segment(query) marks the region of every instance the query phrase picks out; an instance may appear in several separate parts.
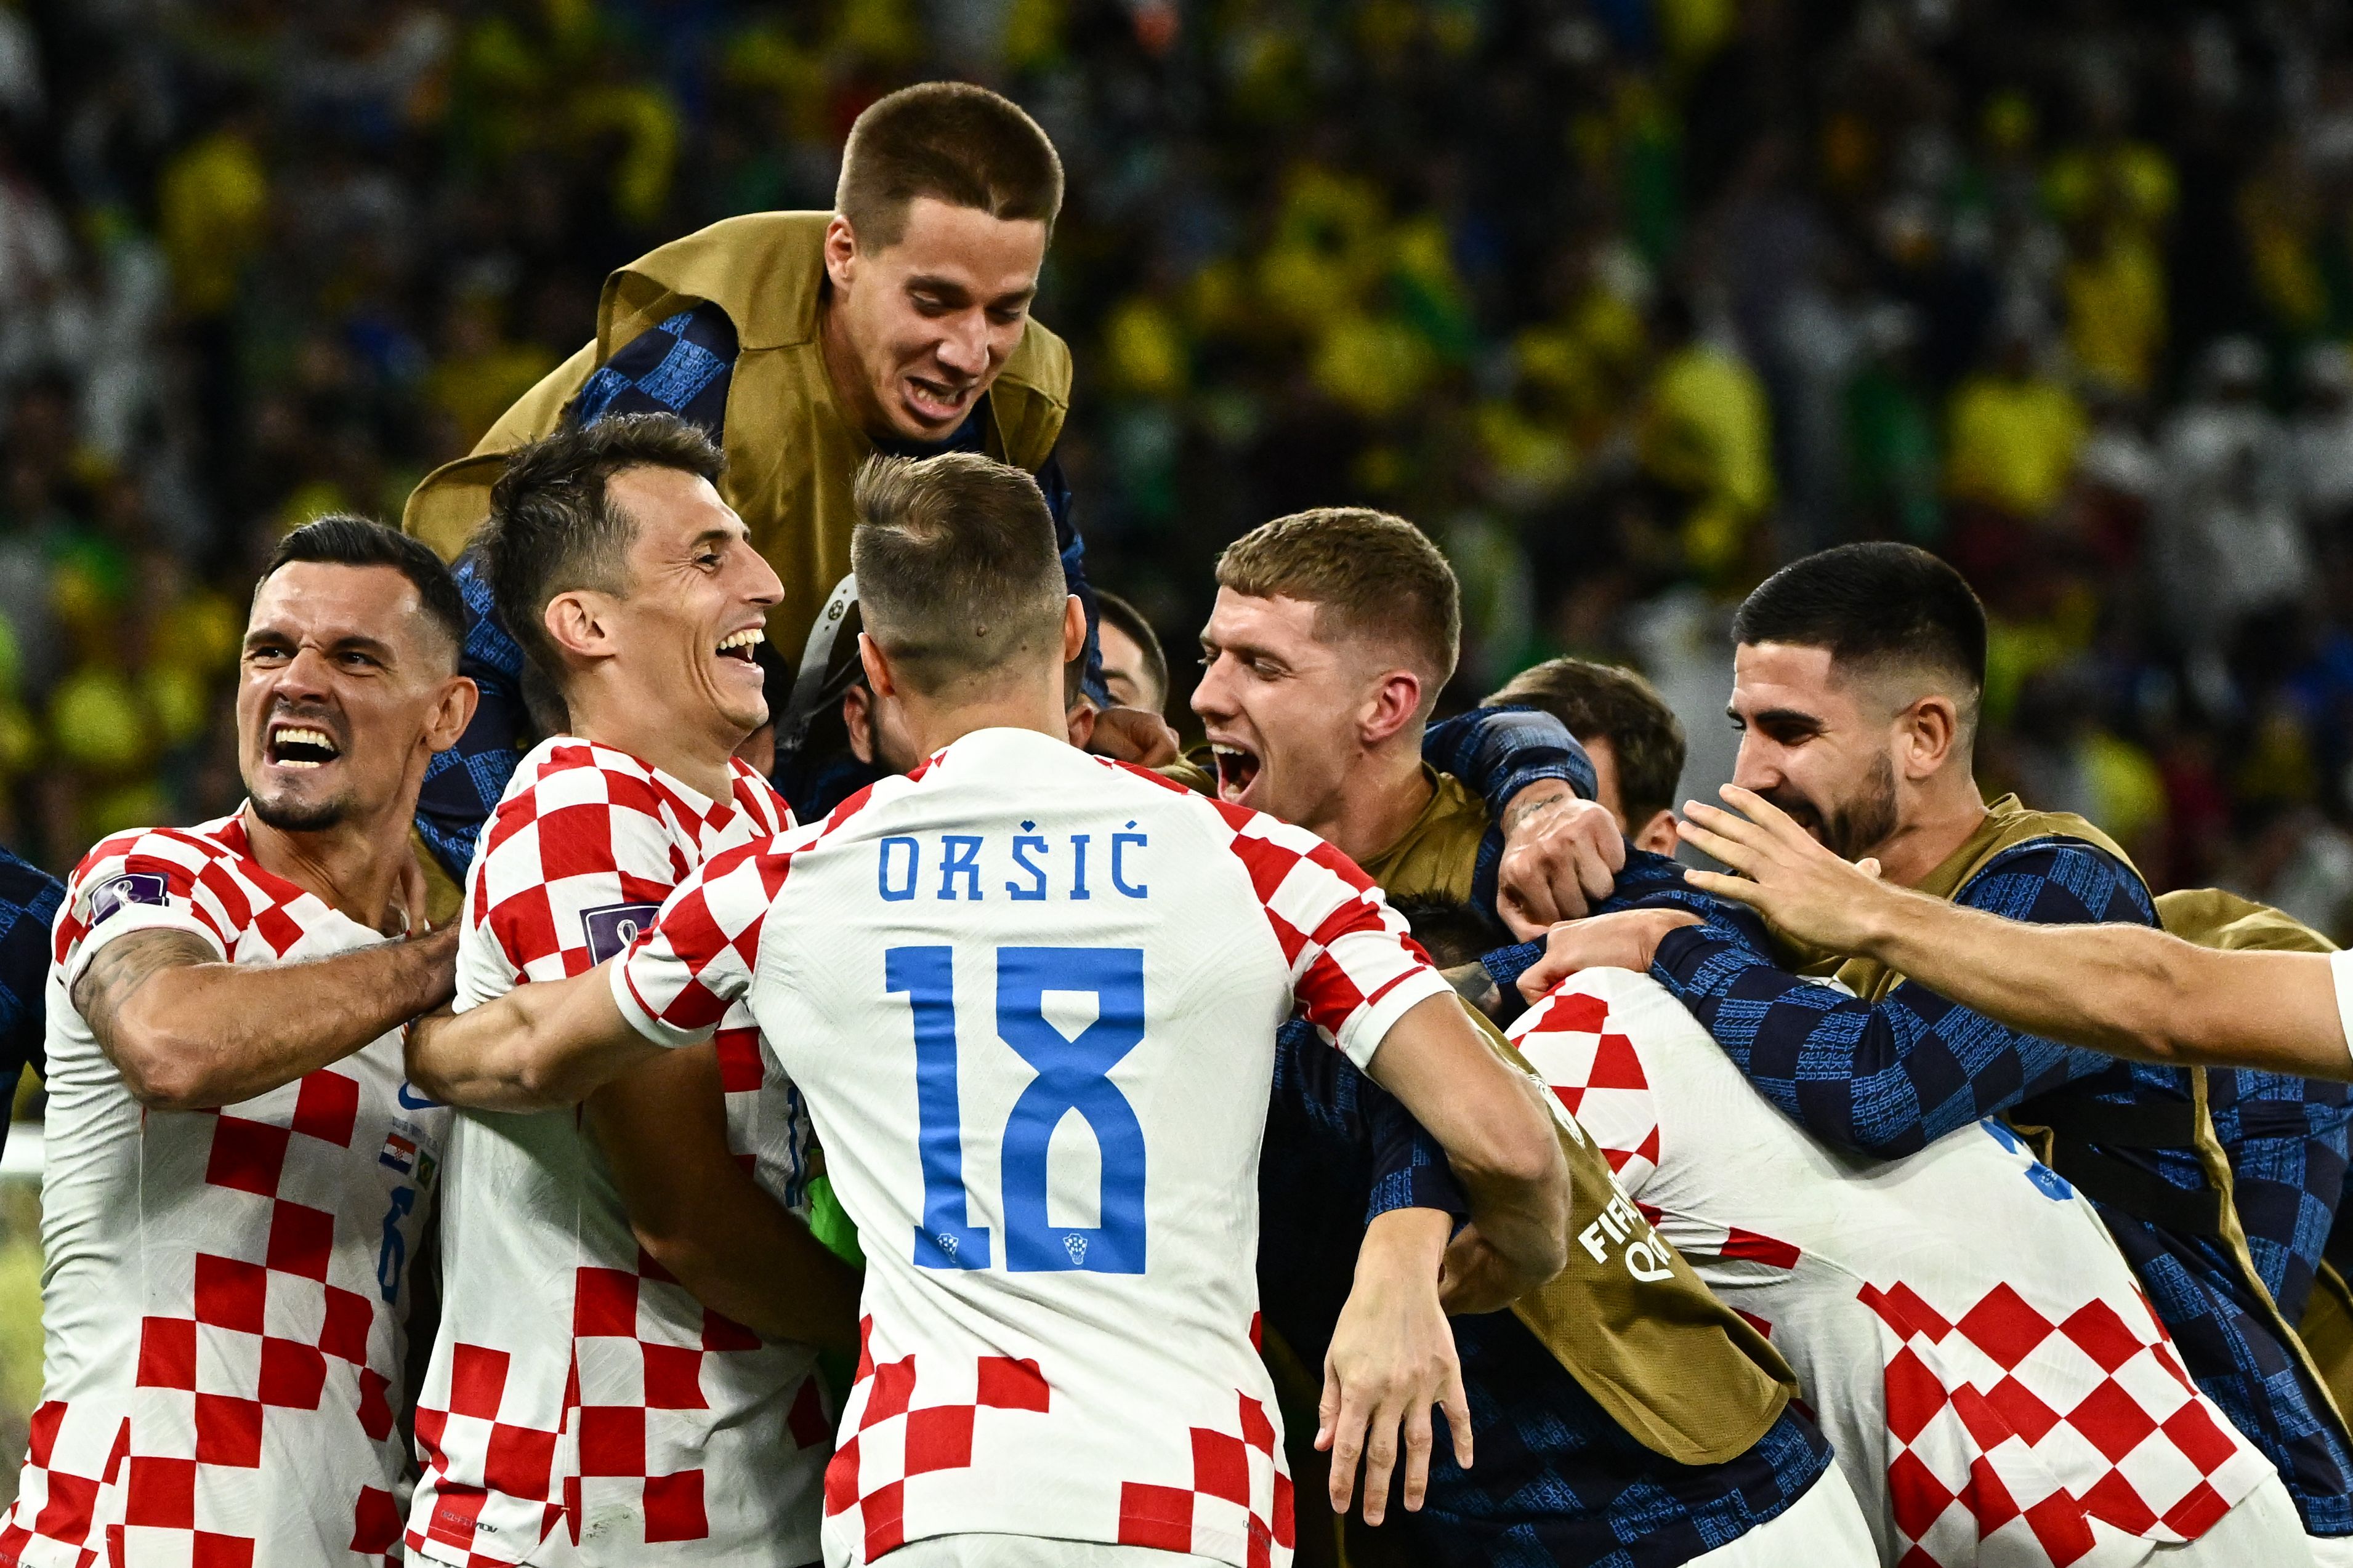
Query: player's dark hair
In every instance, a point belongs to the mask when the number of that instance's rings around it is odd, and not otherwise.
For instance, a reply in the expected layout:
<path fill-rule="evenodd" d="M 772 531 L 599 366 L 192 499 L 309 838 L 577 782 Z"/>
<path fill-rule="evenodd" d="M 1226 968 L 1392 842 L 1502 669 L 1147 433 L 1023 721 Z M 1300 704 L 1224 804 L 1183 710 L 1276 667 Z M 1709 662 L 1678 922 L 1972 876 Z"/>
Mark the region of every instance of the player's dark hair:
<path fill-rule="evenodd" d="M 608 482 L 617 474 L 641 467 L 674 469 L 715 481 L 723 468 L 723 454 L 702 429 L 670 414 L 649 413 L 608 417 L 586 426 L 570 426 L 512 450 L 492 490 L 490 514 L 472 540 L 499 616 L 528 655 L 560 692 L 566 668 L 544 629 L 544 608 L 557 595 L 584 588 L 619 595 L 628 591 L 628 552 L 636 536 L 637 521 L 609 498 Z"/>
<path fill-rule="evenodd" d="M 289 531 L 274 548 L 258 580 L 255 592 L 282 567 L 298 563 L 315 563 L 357 567 L 386 567 L 400 573 L 415 588 L 427 618 L 446 638 L 453 669 L 466 636 L 465 609 L 461 595 L 447 565 L 423 542 L 374 520 L 338 513 L 321 516 Z"/>
<path fill-rule="evenodd" d="M 1443 970 L 1475 962 L 1491 951 L 1512 942 L 1508 931 L 1477 905 L 1430 896 L 1398 899 L 1393 904 L 1433 963 Z"/>
<path fill-rule="evenodd" d="M 1154 628 L 1135 606 L 1118 595 L 1099 588 L 1094 591 L 1101 622 L 1122 632 L 1139 647 L 1145 667 L 1144 673 L 1165 703 L 1169 689 L 1169 671 L 1166 652 Z"/>
<path fill-rule="evenodd" d="M 909 205 L 919 196 L 981 211 L 1001 220 L 1040 220 L 1050 231 L 1064 195 L 1062 164 L 1050 141 L 1029 115 L 1008 99 L 987 89 L 964 82 L 934 81 L 904 88 L 875 101 L 854 121 L 845 145 L 834 208 L 848 220 L 862 247 L 884 250 L 904 237 Z"/>
<path fill-rule="evenodd" d="M 1411 521 L 1364 507 L 1315 508 L 1267 522 L 1226 547 L 1215 570 L 1219 585 L 1251 597 L 1285 596 L 1317 605 L 1315 635 L 1403 639 L 1417 672 L 1423 678 L 1422 713 L 1427 716 L 1456 666 L 1460 637 L 1460 593 L 1456 578 L 1443 553 Z"/>
<path fill-rule="evenodd" d="M 913 689 L 929 694 L 989 677 L 1031 652 L 1060 664 L 1067 591 L 1051 515 L 1032 475 L 975 453 L 955 452 L 923 460 L 880 456 L 868 458 L 854 480 L 851 557 L 865 628 Z"/>
<path fill-rule="evenodd" d="M 1651 684 L 1632 669 L 1577 658 L 1559 658 L 1530 667 L 1484 700 L 1483 706 L 1525 705 L 1552 714 L 1582 742 L 1607 741 L 1614 763 L 1620 805 L 1630 831 L 1640 827 L 1662 810 L 1671 810 L 1687 754 L 1687 741 L 1679 721 Z"/>
<path fill-rule="evenodd" d="M 1926 551 L 1903 542 L 1873 542 L 1841 545 L 1801 559 L 1776 573 L 1751 593 L 1734 616 L 1735 640 L 1743 645 L 1778 643 L 1827 649 L 1839 666 L 1916 666 L 1953 679 L 1968 722 L 1985 679 L 1988 625 L 1981 603 L 1957 569 Z"/>

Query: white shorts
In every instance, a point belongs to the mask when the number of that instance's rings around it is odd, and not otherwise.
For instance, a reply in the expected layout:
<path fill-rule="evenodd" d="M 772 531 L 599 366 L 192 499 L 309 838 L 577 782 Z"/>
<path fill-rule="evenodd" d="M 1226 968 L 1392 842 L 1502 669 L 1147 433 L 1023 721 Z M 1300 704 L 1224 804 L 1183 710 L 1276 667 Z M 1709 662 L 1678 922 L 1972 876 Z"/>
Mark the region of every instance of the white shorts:
<path fill-rule="evenodd" d="M 971 1532 L 932 1537 L 907 1544 L 888 1554 L 890 1568 L 1176 1568 L 1183 1563 L 1225 1568 L 1217 1559 L 1134 1546 L 1001 1534 Z"/>
<path fill-rule="evenodd" d="M 1690 1560 L 1685 1568 L 1878 1568 L 1878 1556 L 1863 1514 L 1838 1464 L 1832 1462 L 1812 1486 L 1779 1515 L 1733 1542 Z"/>

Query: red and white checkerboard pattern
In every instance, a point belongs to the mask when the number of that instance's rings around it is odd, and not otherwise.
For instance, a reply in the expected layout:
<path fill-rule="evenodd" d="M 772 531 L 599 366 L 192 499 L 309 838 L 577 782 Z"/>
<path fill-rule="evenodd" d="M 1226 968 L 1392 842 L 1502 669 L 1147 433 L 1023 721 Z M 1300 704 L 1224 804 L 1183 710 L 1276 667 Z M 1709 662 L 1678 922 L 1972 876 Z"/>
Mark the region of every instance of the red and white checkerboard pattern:
<path fill-rule="evenodd" d="M 771 1345 L 703 1308 L 638 1247 L 610 1177 L 569 1111 L 533 1117 L 460 1118 L 447 1186 L 449 1289 L 417 1423 L 425 1473 L 411 1506 L 406 1539 L 419 1555 L 454 1563 L 513 1564 L 560 1526 L 588 1561 L 696 1563 L 815 1557 L 818 1489 L 830 1431 L 807 1347 Z M 559 736 L 526 756 L 490 823 L 468 881 L 466 928 L 459 959 L 461 1007 L 522 984 L 581 973 L 626 947 L 684 875 L 711 855 L 791 826 L 784 803 L 755 772 L 736 763 L 731 798 L 715 802 L 612 747 Z M 737 1011 L 715 1037 L 732 1153 L 781 1202 L 799 1204 L 810 1150 L 807 1121 L 790 1084 L 774 1071 L 746 1012 Z"/>
<path fill-rule="evenodd" d="M 430 1197 L 416 1186 L 440 1145 L 448 1113 L 404 1101 L 396 1031 L 332 1067 L 217 1112 L 141 1113 L 72 1007 L 67 984 L 101 942 L 145 928 L 191 931 L 238 963 L 319 956 L 381 940 L 253 861 L 240 819 L 122 836 L 94 849 L 70 887 L 50 996 L 52 1087 L 48 1196 L 56 1234 L 74 1238 L 54 1254 L 47 1359 L 52 1385 L 37 1419 L 19 1503 L 0 1533 L 0 1563 L 43 1565 L 89 1561 L 93 1552 L 132 1563 L 267 1564 L 363 1558 L 382 1563 L 398 1545 L 396 1495 L 407 1464 L 394 1430 L 407 1258 Z M 399 1163 L 379 1158 L 389 1142 L 406 1152 Z"/>
<path fill-rule="evenodd" d="M 1018 1445 L 1023 1440 L 1022 1414 L 1050 1414 L 1052 1391 L 1037 1361 L 1029 1358 L 923 1356 L 930 1384 L 920 1388 L 915 1353 L 878 1364 L 871 1356 L 872 1318 L 861 1320 L 861 1353 L 851 1399 L 858 1409 L 856 1428 L 839 1446 L 826 1472 L 824 1508 L 828 1521 L 854 1512 L 861 1561 L 871 1561 L 904 1544 L 911 1489 L 920 1494 L 927 1476 L 971 1468 L 977 1431 L 989 1445 Z"/>
<path fill-rule="evenodd" d="M 1248 1568 L 1267 1568 L 1287 1560 L 1293 1545 L 1294 1510 L 1291 1479 L 1282 1468 L 1274 1426 L 1261 1402 L 1237 1391 L 1237 1431 L 1230 1433 L 1213 1427 L 1191 1426 L 1192 1472 L 1189 1486 L 1131 1481 L 1122 1485 L 1119 1542 L 1181 1553 L 1231 1555 L 1238 1542 Z"/>
<path fill-rule="evenodd" d="M 1889 1490 L 1905 1552 L 1903 1568 L 1952 1567 L 2030 1549 L 2063 1568 L 2094 1552 L 2094 1519 L 2131 1537 L 2194 1541 L 2232 1506 L 2214 1478 L 2254 1458 L 2190 1383 L 2145 1303 L 2131 1321 L 2097 1299 L 2055 1322 L 2003 1283 L 1950 1319 L 1901 1284 L 1884 1291 L 1865 1285 L 1858 1297 L 1883 1323 Z"/>
<path fill-rule="evenodd" d="M 1603 1149 L 1639 1207 L 1719 1294 L 1788 1353 L 1891 1556 L 1905 1568 L 2138 1562 L 2152 1542 L 2194 1539 L 2263 1479 L 2268 1467 L 2189 1381 L 2140 1289 L 2087 1203 L 2038 1174 L 2017 1142 L 1966 1127 L 1904 1161 L 1862 1161 L 1817 1145 L 1753 1090 L 1690 1014 L 1649 977 L 1599 969 L 1573 977 L 1514 1027 L 1521 1049 Z"/>

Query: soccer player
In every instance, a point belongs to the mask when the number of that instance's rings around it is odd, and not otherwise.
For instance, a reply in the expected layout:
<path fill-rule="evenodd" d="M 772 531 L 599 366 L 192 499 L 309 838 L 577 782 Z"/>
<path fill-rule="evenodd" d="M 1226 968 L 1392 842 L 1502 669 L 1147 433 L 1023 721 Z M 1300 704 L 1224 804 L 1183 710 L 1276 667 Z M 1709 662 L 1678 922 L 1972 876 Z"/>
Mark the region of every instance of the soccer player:
<path fill-rule="evenodd" d="M 0 848 L 0 1150 L 5 1150 L 11 1107 L 26 1068 L 39 1075 L 46 1071 L 42 1045 L 45 1023 L 41 994 L 48 966 L 47 931 L 64 895 L 62 887 L 54 877 Z"/>
<path fill-rule="evenodd" d="M 1770 802 L 1735 784 L 1722 793 L 1746 816 L 1690 802 L 1682 837 L 1738 872 L 1736 878 L 1694 872 L 1694 884 L 1757 909 L 1776 928 L 1810 945 L 1867 956 L 2014 1028 L 2118 1056 L 2153 1062 L 2249 1068 L 2312 1079 L 2353 1079 L 2353 957 L 2345 952 L 2263 951 L 2202 946 L 2140 926 L 2037 927 L 1926 897 L 1883 881 L 1874 860 L 1852 865 L 1820 844 Z"/>
<path fill-rule="evenodd" d="M 397 1558 L 399 1506 L 412 1473 L 399 1433 L 410 1266 L 429 1205 L 448 1115 L 404 1081 L 399 1026 L 449 997 L 454 933 L 422 934 L 408 825 L 427 759 L 454 743 L 471 712 L 472 684 L 456 672 L 463 610 L 448 572 L 426 547 L 373 521 L 324 517 L 281 540 L 258 584 L 243 644 L 236 711 L 240 770 L 250 797 L 234 816 L 193 828 L 127 831 L 96 846 L 69 879 L 47 996 L 49 1097 L 43 1195 L 45 1384 L 16 1504 L 0 1527 L 0 1563 L 35 1568 L 83 1563 L 240 1563 L 268 1568 Z"/>
<path fill-rule="evenodd" d="M 1663 1262 L 1642 1220 L 1614 1220 L 1601 1249 L 1571 1259 L 1608 1267 L 1549 1281 L 1527 1318 L 1491 1310 L 1514 1301 L 1508 1291 L 1454 1322 L 1481 1462 L 1467 1473 L 1438 1453 L 1424 1509 L 1403 1521 L 1415 1561 L 1466 1564 L 1518 1560 L 1578 1565 L 1621 1560 L 1651 1568 L 1688 1563 L 1862 1562 L 1868 1538 L 1819 1431 L 1780 1390 L 1778 1360 L 1667 1253 Z M 1201 639 L 1206 668 L 1192 698 L 1218 761 L 1217 793 L 1311 829 L 1357 861 L 1395 898 L 1492 901 L 1476 866 L 1486 811 L 1460 784 L 1422 762 L 1421 729 L 1457 658 L 1460 590 L 1442 553 L 1409 521 L 1383 513 L 1335 507 L 1274 520 L 1229 546 L 1218 561 L 1219 595 Z M 1278 1059 L 1281 1121 L 1271 1125 L 1264 1270 L 1276 1328 L 1309 1360 L 1347 1283 L 1333 1279 L 1319 1236 L 1362 1215 L 1362 1191 L 1334 1190 L 1329 1172 L 1366 1161 L 1378 1115 L 1340 1065 L 1303 1051 L 1293 1030 Z M 1450 1230 L 1416 1193 L 1426 1220 L 1416 1281 L 1426 1292 Z M 1585 1225 L 1615 1195 L 1599 1170 Z M 1384 1215 L 1379 1262 L 1389 1260 L 1388 1240 L 1407 1223 Z M 1493 989 L 1481 963 L 1452 972 Z M 1615 1385 L 1619 1403 L 1606 1405 L 1589 1389 Z"/>
<path fill-rule="evenodd" d="M 717 858 L 687 876 L 654 929 L 620 959 L 579 981 L 531 985 L 411 1035 L 414 1064 L 462 1101 L 560 1102 L 650 1055 L 700 1039 L 742 999 L 808 1099 L 837 1187 L 868 1251 L 863 1353 L 827 1486 L 826 1558 L 838 1566 L 903 1551 L 906 1563 L 1116 1563 L 1144 1549 L 1237 1564 L 1288 1559 L 1289 1519 L 1271 1389 L 1252 1347 L 1255 1168 L 1278 1023 L 1296 1005 L 1417 1113 L 1442 1142 L 1515 1272 L 1540 1279 L 1562 1264 L 1566 1182 L 1551 1124 L 1522 1079 L 1494 1058 L 1361 872 L 1314 837 L 1066 745 L 1061 668 L 1083 643 L 1083 609 L 1064 594 L 1043 499 L 1018 472 L 962 454 L 868 469 L 852 552 L 867 618 L 860 650 L 871 685 L 931 759 L 913 774 L 878 783 L 818 825 Z"/>
<path fill-rule="evenodd" d="M 869 453 L 983 452 L 1034 473 L 1049 501 L 1070 591 L 1092 604 L 1057 450 L 1071 389 L 1071 355 L 1029 310 L 1063 192 L 1062 164 L 1047 136 L 1017 105 L 977 85 L 934 81 L 885 95 L 851 126 L 832 212 L 765 213 L 733 218 L 660 247 L 613 274 L 606 289 L 595 338 L 518 402 L 465 458 L 430 474 L 409 500 L 404 526 L 455 561 L 484 515 L 506 452 L 532 438 L 622 412 L 671 412 L 705 429 L 729 457 L 721 489 L 783 584 L 766 631 L 793 661 L 793 685 L 774 702 L 778 770 L 789 798 L 815 816 L 873 776 L 842 765 L 846 745 L 825 710 L 856 662 L 835 656 L 858 597 L 849 569 L 852 476 Z M 459 562 L 471 617 L 466 669 L 482 684 L 482 709 L 459 749 L 427 778 L 418 831 L 451 879 L 462 878 L 480 827 L 512 772 L 524 730 L 522 648 L 497 619 L 486 583 Z M 1617 838 L 1551 767 L 1535 766 L 1509 777 L 1500 877 L 1535 931 L 1605 894 L 1622 854 Z M 1118 706 L 1100 683 L 1091 611 L 1086 692 L 1096 707 L 1091 748 L 1154 763 L 1174 756 L 1174 738 L 1158 712 Z"/>
<path fill-rule="evenodd" d="M 2194 1386 L 2088 1200 L 2052 1173 L 1998 1120 L 1963 1126 L 1891 1163 L 1836 1156 L 1767 1103 L 1681 1004 L 1647 974 L 1589 968 L 1546 994 L 1510 1031 L 1515 1043 L 1609 1154 L 1621 1186 L 1725 1300 L 1765 1325 L 1793 1366 L 1870 1521 L 1881 1561 L 1943 1564 L 2068 1563 L 2152 1552 L 2165 1564 L 2295 1562 L 2306 1552 L 2301 1525 L 2276 1473 Z M 1556 660 L 1545 679 L 1565 705 L 1611 710 L 1609 741 L 1620 754 L 1679 754 L 1681 731 L 1662 701 L 1630 689 L 1616 670 Z M 1657 855 L 1633 855 L 1616 896 L 1674 899 L 1767 948 L 1755 921 L 1684 889 L 1682 869 Z"/>
<path fill-rule="evenodd" d="M 406 1543 L 420 1557 L 466 1567 L 501 1563 L 723 1563 L 792 1568 L 817 1561 L 819 1489 L 833 1428 L 811 1341 L 855 1352 L 856 1280 L 788 1210 L 806 1212 L 811 1149 L 797 1092 L 771 1065 L 740 1008 L 709 1042 L 654 1060 L 590 1098 L 585 1114 L 459 1112 L 444 1176 L 444 1303 L 416 1421 L 424 1472 L 410 1510 Z M 714 488 L 722 454 L 700 430 L 669 415 L 633 415 L 560 432 L 511 454 L 477 555 L 499 608 L 565 705 L 568 727 L 521 760 L 469 875 L 459 962 L 459 1005 L 584 971 L 623 949 L 685 873 L 715 852 L 783 831 L 792 819 L 773 788 L 733 752 L 767 717 L 754 648 L 778 583 Z"/>
<path fill-rule="evenodd" d="M 1584 747 L 1595 772 L 1595 800 L 1609 811 L 1630 845 L 1651 853 L 1672 855 L 1678 841 L 1672 805 L 1688 748 L 1682 726 L 1651 685 L 1635 670 L 1578 658 L 1559 658 L 1528 668 L 1482 701 L 1483 708 L 1524 706 L 1546 711 L 1560 721 Z"/>
<path fill-rule="evenodd" d="M 1105 685 L 1121 704 L 1157 714 L 1165 710 L 1170 687 L 1166 658 L 1155 631 L 1137 608 L 1117 595 L 1098 588 L 1096 596 L 1099 613 L 1098 637 Z"/>
<path fill-rule="evenodd" d="M 1904 1154 L 1992 1113 L 2056 1131 L 2060 1173 L 2093 1198 L 2201 1388 L 2278 1469 L 2325 1561 L 2353 1533 L 2353 1450 L 2295 1331 L 2346 1175 L 2348 1109 L 2343 1087 L 2243 1070 L 2202 1079 L 2178 1068 L 2127 1063 L 2017 1031 L 1865 959 L 1837 970 L 1853 995 L 1827 990 L 1713 923 L 1675 931 L 1676 910 L 1636 909 L 1561 931 L 1523 989 L 1550 985 L 1563 971 L 1595 964 L 1648 970 L 1696 1015 L 1767 1099 L 1831 1146 L 1880 1158 Z M 1972 774 L 1971 746 L 1985 665 L 1985 614 L 1952 568 L 1909 545 L 1846 545 L 1800 561 L 1770 577 L 1740 608 L 1731 716 L 1743 733 L 1736 782 L 1775 805 L 1842 858 L 1875 857 L 1890 881 L 1987 912 L 2045 924 L 2158 923 L 2148 891 L 2122 853 L 2081 818 L 2028 811 L 2010 796 L 1987 805 Z"/>

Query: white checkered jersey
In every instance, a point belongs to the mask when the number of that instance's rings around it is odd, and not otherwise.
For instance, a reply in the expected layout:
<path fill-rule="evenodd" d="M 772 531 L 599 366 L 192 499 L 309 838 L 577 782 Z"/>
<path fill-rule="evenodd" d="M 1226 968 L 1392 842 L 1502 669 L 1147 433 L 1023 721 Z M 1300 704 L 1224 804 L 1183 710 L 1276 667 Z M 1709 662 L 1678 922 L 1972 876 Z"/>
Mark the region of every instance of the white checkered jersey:
<path fill-rule="evenodd" d="M 420 1397 L 416 1427 L 423 1473 L 408 1514 L 407 1545 L 423 1557 L 455 1564 L 519 1563 L 553 1531 L 565 1531 L 590 1564 L 731 1563 L 793 1568 L 816 1559 L 820 1488 L 833 1426 L 808 1347 L 769 1342 L 702 1305 L 639 1249 L 607 1169 L 575 1110 L 533 1114 L 458 1112 L 444 1183 L 444 1310 Z M 736 763 L 732 798 L 716 802 L 623 752 L 557 737 L 526 756 L 486 827 L 467 885 L 456 1004 L 461 1011 L 524 983 L 580 973 L 625 949 L 676 884 L 709 855 L 789 827 L 789 810 L 756 772 Z M 747 1010 L 735 1009 L 716 1033 L 731 1149 L 778 1200 L 804 1210 L 808 1137 L 796 1091 L 765 1058 Z"/>
<path fill-rule="evenodd" d="M 863 1354 L 826 1486 L 827 1561 L 863 1563 L 913 1540 L 974 1531 L 1144 1545 L 1246 1565 L 1288 1560 L 1292 1516 L 1271 1386 L 1254 1350 L 1257 1168 L 1278 1025 L 1297 1007 L 1361 1064 L 1407 1008 L 1446 990 L 1364 873 L 1314 836 L 1024 730 L 981 730 L 777 842 L 715 858 L 686 881 L 613 976 L 616 1000 L 650 1039 L 692 1041 L 744 999 L 810 1103 L 836 1189 L 867 1251 Z"/>
<path fill-rule="evenodd" d="M 241 815 L 192 828 L 131 831 L 100 842 L 74 872 L 57 923 L 47 999 L 47 1134 L 43 1194 L 45 1383 L 16 1505 L 0 1525 L 0 1563 L 50 1568 L 102 1561 L 142 1565 L 379 1563 L 395 1555 L 412 1470 L 394 1421 L 400 1405 L 410 1262 L 430 1201 L 448 1114 L 406 1086 L 398 1029 L 281 1089 L 213 1111 L 142 1111 L 70 1001 L 70 985 L 104 944 L 142 930 L 187 931 L 225 961 L 247 965 L 318 958 L 385 940 L 255 861 Z"/>
<path fill-rule="evenodd" d="M 1646 975 L 1599 968 L 1577 975 L 1522 1017 L 1510 1033 L 1566 1108 L 1606 1152 L 1623 1190 L 1721 1297 L 1763 1331 L 1789 1361 L 1870 1521 L 1883 1561 L 1913 1568 L 2137 1563 L 2157 1544 L 2197 1538 L 2270 1473 L 2268 1464 L 2196 1388 L 2092 1205 L 1994 1120 L 1962 1128 L 1909 1157 L 1882 1163 L 1828 1150 L 1770 1107 L 1673 995 Z M 1651 1267 L 1607 1215 L 1586 1217 L 1576 1244 L 1626 1253 L 1629 1268 Z"/>

